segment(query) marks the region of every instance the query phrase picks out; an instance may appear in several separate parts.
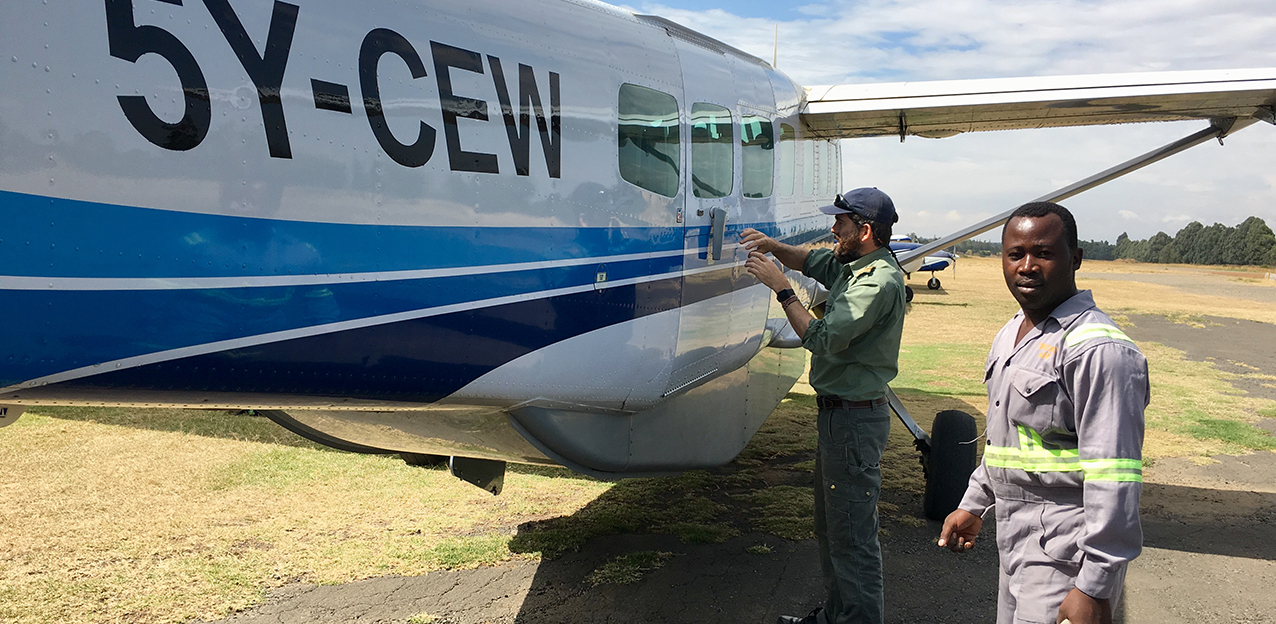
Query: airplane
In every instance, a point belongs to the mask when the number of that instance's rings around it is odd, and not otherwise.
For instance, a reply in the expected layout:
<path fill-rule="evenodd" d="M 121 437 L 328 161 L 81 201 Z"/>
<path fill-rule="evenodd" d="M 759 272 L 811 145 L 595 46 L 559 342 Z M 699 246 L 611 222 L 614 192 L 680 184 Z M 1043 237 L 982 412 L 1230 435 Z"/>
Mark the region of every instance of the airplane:
<path fill-rule="evenodd" d="M 0 425 L 33 406 L 64 405 L 254 409 L 310 440 L 352 452 L 448 457 L 453 474 L 493 493 L 501 491 L 506 462 L 558 465 L 602 479 L 652 476 L 723 465 L 739 453 L 803 372 L 804 354 L 773 295 L 744 272 L 739 232 L 752 227 L 793 245 L 828 240 L 830 220 L 817 209 L 844 188 L 838 140 L 879 136 L 942 138 L 964 132 L 1179 120 L 1205 122 L 1191 135 L 1040 198 L 1058 201 L 1190 147 L 1275 119 L 1276 69 L 1160 73 L 801 87 L 765 61 L 671 21 L 589 0 L 356 3 L 328 0 L 105 0 L 76 10 L 30 1 L 0 5 Z M 959 497 L 974 461 L 974 420 L 962 413 L 940 414 L 928 435 L 893 394 L 891 405 L 915 438 L 928 473 L 928 516 Z M 1009 211 L 898 255 L 904 266 L 1002 224 Z M 788 273 L 805 304 L 821 304 L 819 285 Z"/>
<path fill-rule="evenodd" d="M 947 251 L 937 250 L 924 257 L 914 259 L 907 265 L 903 267 L 906 277 L 910 277 L 913 272 L 930 272 L 931 276 L 927 283 L 928 290 L 939 290 L 942 285 L 940 281 L 933 273 L 944 270 L 950 266 L 954 267 L 954 276 L 957 256 Z M 913 241 L 909 235 L 892 235 L 889 245 L 891 250 L 897 254 L 903 251 L 910 251 L 922 245 Z M 911 302 L 914 296 L 911 286 L 906 286 L 906 300 Z"/>

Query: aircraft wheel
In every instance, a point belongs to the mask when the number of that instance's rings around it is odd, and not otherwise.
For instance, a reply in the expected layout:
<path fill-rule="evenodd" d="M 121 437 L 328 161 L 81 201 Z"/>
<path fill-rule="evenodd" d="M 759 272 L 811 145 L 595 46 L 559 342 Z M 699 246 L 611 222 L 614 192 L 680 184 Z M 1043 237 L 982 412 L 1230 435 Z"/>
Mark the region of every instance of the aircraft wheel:
<path fill-rule="evenodd" d="M 958 506 L 967 487 L 969 479 L 976 466 L 976 446 L 977 430 L 974 418 L 965 412 L 954 410 L 947 410 L 938 413 L 932 426 L 930 452 L 925 464 L 926 484 L 923 502 L 924 515 L 931 520 L 942 520 Z"/>
<path fill-rule="evenodd" d="M 932 277 L 928 280 L 927 285 L 928 289 L 933 290 L 938 290 L 941 286 L 940 280 L 936 277 Z"/>
<path fill-rule="evenodd" d="M 914 292 L 911 287 L 906 285 L 905 290 L 906 302 L 911 302 L 914 297 Z"/>

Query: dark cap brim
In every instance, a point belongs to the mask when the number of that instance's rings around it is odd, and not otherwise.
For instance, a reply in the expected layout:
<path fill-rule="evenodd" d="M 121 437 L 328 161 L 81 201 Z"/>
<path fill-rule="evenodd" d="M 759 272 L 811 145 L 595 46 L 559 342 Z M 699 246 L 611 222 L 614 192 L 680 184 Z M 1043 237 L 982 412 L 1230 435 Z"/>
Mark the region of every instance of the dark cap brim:
<path fill-rule="evenodd" d="M 820 211 L 826 214 L 832 215 L 843 214 L 849 214 L 853 212 L 853 211 L 840 208 L 834 205 L 826 205 L 819 208 Z"/>

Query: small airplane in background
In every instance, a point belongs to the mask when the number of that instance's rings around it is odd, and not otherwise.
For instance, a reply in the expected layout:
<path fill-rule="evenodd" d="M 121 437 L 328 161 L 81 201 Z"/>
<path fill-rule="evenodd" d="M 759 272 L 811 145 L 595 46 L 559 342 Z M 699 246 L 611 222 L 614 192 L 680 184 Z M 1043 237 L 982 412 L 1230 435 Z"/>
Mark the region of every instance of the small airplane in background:
<path fill-rule="evenodd" d="M 910 277 L 913 272 L 929 272 L 931 276 L 927 283 L 927 289 L 932 290 L 937 290 L 941 288 L 941 281 L 935 276 L 935 272 L 940 271 L 952 266 L 955 274 L 955 265 L 958 258 L 954 253 L 942 250 L 936 250 L 923 257 L 914 259 L 904 266 L 906 276 Z M 914 242 L 909 235 L 892 235 L 889 246 L 897 255 L 902 252 L 907 252 L 919 248 L 923 244 Z M 906 286 L 906 299 L 911 302 L 914 295 L 911 286 Z"/>
<path fill-rule="evenodd" d="M 56 3 L 0 2 L 0 426 L 34 405 L 84 405 L 258 410 L 301 436 L 350 452 L 448 456 L 454 475 L 499 493 L 507 461 L 564 466 L 602 479 L 641 477 L 723 465 L 739 453 L 803 372 L 805 357 L 774 296 L 746 273 L 738 232 L 751 227 L 792 245 L 825 240 L 830 220 L 817 209 L 844 188 L 838 139 L 885 136 L 942 138 L 964 132 L 1182 120 L 1205 122 L 1188 136 L 1038 199 L 1058 201 L 1191 147 L 1261 122 L 1276 123 L 1276 69 L 1268 69 L 802 87 L 762 60 L 671 21 L 588 0 L 365 3 L 330 0 L 104 0 L 72 11 Z M 890 404 L 916 439 L 927 467 L 927 514 L 941 518 L 959 500 L 975 458 L 973 418 L 946 411 L 927 435 L 894 396 Z M 924 271 L 937 251 L 1001 225 L 1010 211 L 898 254 L 902 265 Z M 790 272 L 796 291 L 813 307 L 823 296 L 815 282 Z"/>

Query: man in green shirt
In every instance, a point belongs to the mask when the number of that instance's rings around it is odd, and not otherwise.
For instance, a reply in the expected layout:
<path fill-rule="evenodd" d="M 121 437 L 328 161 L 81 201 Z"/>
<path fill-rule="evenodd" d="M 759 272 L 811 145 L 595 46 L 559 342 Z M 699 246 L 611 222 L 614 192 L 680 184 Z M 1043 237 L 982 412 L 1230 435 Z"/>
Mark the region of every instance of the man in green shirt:
<path fill-rule="evenodd" d="M 886 397 L 888 382 L 896 376 L 905 308 L 905 288 L 902 271 L 889 248 L 891 229 L 898 218 L 889 196 L 874 188 L 859 188 L 837 196 L 833 204 L 820 209 L 834 216 L 835 248 L 810 250 L 784 244 L 750 228 L 740 238 L 750 250 L 746 271 L 776 292 L 790 324 L 811 354 L 810 382 L 817 394 L 818 449 L 815 472 L 815 524 L 827 594 L 825 604 L 805 617 L 780 616 L 780 624 L 882 623 L 884 617 L 881 554 L 878 539 L 877 504 L 881 481 L 880 462 L 887 442 L 891 416 Z M 824 285 L 829 290 L 823 318 L 815 319 L 797 298 L 783 272 L 766 254 Z"/>

